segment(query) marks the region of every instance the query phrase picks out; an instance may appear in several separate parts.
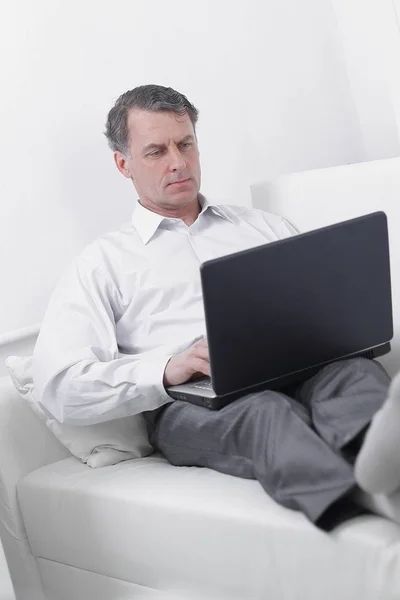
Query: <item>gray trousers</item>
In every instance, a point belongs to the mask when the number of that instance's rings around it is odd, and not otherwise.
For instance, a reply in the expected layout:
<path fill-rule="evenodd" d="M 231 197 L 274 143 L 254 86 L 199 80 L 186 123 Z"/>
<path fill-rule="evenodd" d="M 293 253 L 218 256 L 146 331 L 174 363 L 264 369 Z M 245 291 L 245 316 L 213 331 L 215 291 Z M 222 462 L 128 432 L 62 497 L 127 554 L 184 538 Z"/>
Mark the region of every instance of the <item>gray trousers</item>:
<path fill-rule="evenodd" d="M 362 442 L 363 436 L 373 416 L 385 400 L 390 382 L 389 376 L 378 362 L 360 358 L 336 362 L 324 367 L 310 379 L 296 386 L 280 391 L 265 391 L 247 395 L 231 403 L 217 412 L 182 401 L 174 401 L 155 411 L 145 413 L 151 443 L 172 465 L 208 467 L 220 472 L 248 479 L 256 479 L 275 501 L 288 508 L 301 511 L 316 525 L 328 530 L 340 521 L 354 515 L 347 500 L 348 494 L 356 487 L 352 465 Z"/>

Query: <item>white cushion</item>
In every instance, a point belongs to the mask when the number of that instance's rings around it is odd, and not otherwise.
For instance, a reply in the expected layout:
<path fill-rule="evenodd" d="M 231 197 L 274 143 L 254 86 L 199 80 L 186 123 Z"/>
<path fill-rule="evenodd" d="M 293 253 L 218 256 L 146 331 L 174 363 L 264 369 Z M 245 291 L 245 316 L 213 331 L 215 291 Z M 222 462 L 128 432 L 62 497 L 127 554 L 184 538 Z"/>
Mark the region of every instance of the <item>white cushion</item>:
<path fill-rule="evenodd" d="M 36 400 L 32 372 L 32 357 L 23 357 L 11 356 L 6 359 L 6 364 L 13 382 L 16 388 L 38 418 L 42 420 L 59 441 L 75 456 L 93 468 L 112 465 L 124 460 L 146 456 L 154 452 L 148 441 L 146 425 L 142 416 L 138 415 L 114 420 L 98 424 L 85 426 L 74 426 L 60 423 Z"/>
<path fill-rule="evenodd" d="M 103 469 L 91 470 L 72 457 L 41 468 L 23 478 L 18 487 L 18 496 L 32 552 L 38 557 L 156 589 L 179 594 L 184 598 L 201 598 L 235 600 L 295 599 L 320 600 L 394 600 L 399 598 L 400 580 L 399 526 L 378 516 L 362 516 L 345 523 L 329 534 L 319 531 L 301 514 L 281 507 L 268 496 L 257 482 L 221 474 L 206 468 L 173 466 L 157 454 L 147 458 L 122 463 Z"/>

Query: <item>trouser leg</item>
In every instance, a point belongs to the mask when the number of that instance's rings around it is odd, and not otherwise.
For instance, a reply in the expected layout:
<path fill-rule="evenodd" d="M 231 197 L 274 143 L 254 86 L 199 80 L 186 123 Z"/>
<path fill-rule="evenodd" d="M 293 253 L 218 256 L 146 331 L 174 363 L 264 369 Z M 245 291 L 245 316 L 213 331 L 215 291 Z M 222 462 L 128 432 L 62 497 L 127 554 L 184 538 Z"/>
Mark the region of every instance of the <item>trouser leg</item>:
<path fill-rule="evenodd" d="M 355 484 L 352 467 L 338 453 L 331 449 L 311 426 L 309 414 L 297 402 L 281 393 L 269 391 L 243 397 L 218 411 L 213 411 L 185 402 L 175 401 L 163 408 L 156 419 L 148 412 L 146 417 L 151 429 L 151 442 L 173 465 L 208 467 L 224 473 L 250 479 L 257 479 L 274 500 L 286 507 L 301 511 L 317 525 L 329 507 L 354 488 Z"/>
<path fill-rule="evenodd" d="M 387 396 L 390 383 L 390 378 L 381 364 L 376 361 L 362 358 L 356 358 L 336 362 L 324 367 L 313 377 L 298 387 L 295 394 L 296 399 L 310 410 L 314 427 L 331 448 L 337 451 L 344 451 L 346 457 L 353 463 L 361 446 L 364 435 L 373 417 L 383 404 Z"/>

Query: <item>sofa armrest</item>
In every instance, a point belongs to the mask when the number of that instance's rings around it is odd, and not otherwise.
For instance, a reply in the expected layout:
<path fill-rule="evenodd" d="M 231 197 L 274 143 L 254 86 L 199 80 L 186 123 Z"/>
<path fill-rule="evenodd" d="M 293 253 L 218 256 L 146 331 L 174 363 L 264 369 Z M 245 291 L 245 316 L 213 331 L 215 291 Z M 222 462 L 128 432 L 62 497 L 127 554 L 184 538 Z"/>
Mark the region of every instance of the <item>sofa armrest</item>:
<path fill-rule="evenodd" d="M 16 485 L 26 475 L 44 465 L 64 459 L 70 455 L 69 451 L 63 447 L 48 429 L 33 413 L 14 387 L 10 377 L 0 377 L 0 535 L 17 598 L 28 598 L 32 600 L 42 598 L 39 590 L 41 586 L 35 560 L 31 554 L 17 499 Z"/>

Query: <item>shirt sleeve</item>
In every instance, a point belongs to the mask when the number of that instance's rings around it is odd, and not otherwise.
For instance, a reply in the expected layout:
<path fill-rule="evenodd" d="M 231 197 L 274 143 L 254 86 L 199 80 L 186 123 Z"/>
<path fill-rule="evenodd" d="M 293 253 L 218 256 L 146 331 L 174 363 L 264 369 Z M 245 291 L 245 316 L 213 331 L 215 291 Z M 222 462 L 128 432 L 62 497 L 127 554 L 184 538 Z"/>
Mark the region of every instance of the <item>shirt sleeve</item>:
<path fill-rule="evenodd" d="M 282 218 L 281 228 L 282 238 L 285 238 L 297 235 L 300 233 L 291 223 L 286 220 L 286 219 Z"/>
<path fill-rule="evenodd" d="M 256 219 L 257 228 L 265 232 L 270 236 L 272 231 L 277 240 L 283 239 L 297 235 L 300 233 L 288 220 L 276 214 L 258 209 L 252 209 Z"/>
<path fill-rule="evenodd" d="M 86 425 L 98 423 L 155 409 L 172 400 L 167 394 L 163 385 L 164 368 L 171 356 L 158 351 L 132 355 L 119 352 L 116 336 L 116 316 L 120 302 L 119 293 L 113 281 L 97 268 L 92 268 L 78 258 L 63 276 L 53 293 L 35 347 L 33 359 L 33 372 L 35 391 L 38 402 L 59 421 L 75 425 Z"/>

